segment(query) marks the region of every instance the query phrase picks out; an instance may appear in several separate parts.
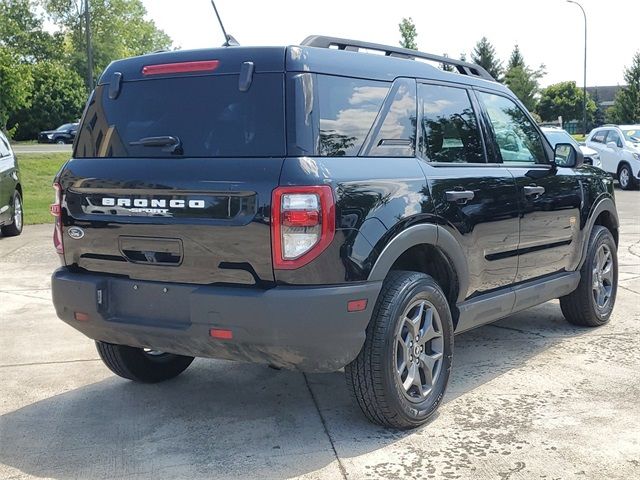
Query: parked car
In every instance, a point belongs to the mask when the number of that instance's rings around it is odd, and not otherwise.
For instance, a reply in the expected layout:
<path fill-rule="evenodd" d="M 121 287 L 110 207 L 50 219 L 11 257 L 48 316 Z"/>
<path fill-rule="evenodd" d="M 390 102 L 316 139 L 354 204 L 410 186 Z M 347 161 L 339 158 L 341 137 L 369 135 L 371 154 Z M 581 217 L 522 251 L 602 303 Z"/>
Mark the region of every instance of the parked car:
<path fill-rule="evenodd" d="M 542 131 L 551 144 L 555 149 L 555 145 L 559 143 L 571 143 L 576 149 L 580 149 L 584 157 L 584 162 L 597 167 L 601 167 L 600 157 L 597 151 L 579 143 L 565 130 L 557 127 L 541 127 Z"/>
<path fill-rule="evenodd" d="M 454 335 L 558 297 L 563 314 L 572 324 L 595 327 L 608 322 L 616 299 L 618 223 L 611 176 L 583 162 L 583 154 L 570 143 L 558 143 L 554 150 L 516 96 L 477 65 L 412 50 L 316 35 L 296 46 L 223 48 L 158 53 L 112 62 L 102 75 L 86 109 L 72 157 L 55 177 L 54 244 L 64 266 L 53 272 L 52 289 L 57 316 L 96 342 L 101 359 L 117 375 L 137 382 L 159 382 L 180 375 L 197 356 L 246 361 L 311 372 L 345 370 L 348 384 L 361 410 L 371 421 L 397 428 L 413 428 L 429 419 L 442 401 L 452 367 Z M 414 58 L 452 64 L 458 73 L 449 73 Z"/>
<path fill-rule="evenodd" d="M 3 236 L 14 236 L 21 234 L 23 226 L 23 213 L 22 188 L 18 163 L 7 138 L 4 133 L 0 131 L 0 230 Z"/>
<path fill-rule="evenodd" d="M 45 143 L 66 144 L 73 143 L 74 139 L 75 139 L 78 127 L 78 123 L 69 123 L 59 126 L 56 130 L 43 131 L 38 134 L 38 143 Z"/>
<path fill-rule="evenodd" d="M 637 188 L 640 182 L 640 125 L 607 125 L 591 131 L 586 139 L 586 145 L 599 152 L 601 163 L 601 168 L 617 177 L 621 188 L 626 190 Z"/>

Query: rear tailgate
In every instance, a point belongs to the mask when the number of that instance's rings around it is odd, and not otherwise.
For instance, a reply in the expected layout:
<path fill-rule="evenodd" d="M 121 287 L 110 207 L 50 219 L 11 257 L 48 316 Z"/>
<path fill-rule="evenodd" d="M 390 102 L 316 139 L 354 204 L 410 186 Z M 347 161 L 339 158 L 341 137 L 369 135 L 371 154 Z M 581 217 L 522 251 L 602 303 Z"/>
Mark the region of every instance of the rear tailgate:
<path fill-rule="evenodd" d="M 269 221 L 271 192 L 277 186 L 285 152 L 283 53 L 276 49 L 215 49 L 195 56 L 187 52 L 155 55 L 113 63 L 104 75 L 87 107 L 79 131 L 73 157 L 57 176 L 63 192 L 62 215 L 65 263 L 90 271 L 122 275 L 135 279 L 204 284 L 218 283 L 251 284 L 273 281 Z M 189 69 L 194 60 L 208 69 L 204 71 Z M 148 65 L 158 66 L 151 75 L 142 73 Z M 151 137 L 160 137 L 160 143 L 144 140 Z M 247 75 L 246 70 L 253 70 L 246 89 Z M 173 73 L 172 64 L 180 64 Z M 249 61 L 254 67 L 242 66 Z"/>

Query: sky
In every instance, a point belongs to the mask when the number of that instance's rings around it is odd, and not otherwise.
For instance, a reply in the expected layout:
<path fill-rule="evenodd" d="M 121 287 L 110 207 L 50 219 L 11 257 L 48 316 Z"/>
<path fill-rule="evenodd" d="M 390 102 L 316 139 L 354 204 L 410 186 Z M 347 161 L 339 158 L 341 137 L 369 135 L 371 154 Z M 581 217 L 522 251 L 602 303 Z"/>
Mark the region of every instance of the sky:
<path fill-rule="evenodd" d="M 461 52 L 469 54 L 478 40 L 485 35 L 494 46 L 500 59 L 506 64 L 514 45 L 518 44 L 527 64 L 536 68 L 541 64 L 545 64 L 547 74 L 540 80 L 542 86 L 573 79 L 579 87 L 583 85 L 584 39 L 584 19 L 579 7 L 564 0 L 530 0 L 524 1 L 468 0 L 217 0 L 216 4 L 227 31 L 243 45 L 298 45 L 307 35 L 318 34 L 349 38 L 397 46 L 400 38 L 398 24 L 403 17 L 412 17 L 417 27 L 419 50 L 458 58 Z M 635 52 L 640 51 L 640 0 L 579 0 L 587 13 L 587 86 L 624 85 L 623 70 L 630 65 Z M 175 47 L 186 49 L 220 46 L 224 39 L 209 0 L 143 0 L 150 19 L 173 39 Z"/>

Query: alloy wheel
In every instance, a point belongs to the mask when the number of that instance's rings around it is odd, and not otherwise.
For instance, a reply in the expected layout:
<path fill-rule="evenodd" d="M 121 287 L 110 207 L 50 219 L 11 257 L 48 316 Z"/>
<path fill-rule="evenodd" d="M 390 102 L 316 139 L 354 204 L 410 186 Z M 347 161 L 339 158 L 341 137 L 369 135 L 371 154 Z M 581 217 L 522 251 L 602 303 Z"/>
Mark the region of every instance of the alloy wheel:
<path fill-rule="evenodd" d="M 603 243 L 596 252 L 592 275 L 592 285 L 593 297 L 597 307 L 602 310 L 607 306 L 611 299 L 613 288 L 613 256 L 609 246 Z"/>
<path fill-rule="evenodd" d="M 430 393 L 442 370 L 444 345 L 442 323 L 439 315 L 433 304 L 423 299 L 416 299 L 405 309 L 395 337 L 395 374 L 406 398 L 415 403 L 423 401 Z"/>

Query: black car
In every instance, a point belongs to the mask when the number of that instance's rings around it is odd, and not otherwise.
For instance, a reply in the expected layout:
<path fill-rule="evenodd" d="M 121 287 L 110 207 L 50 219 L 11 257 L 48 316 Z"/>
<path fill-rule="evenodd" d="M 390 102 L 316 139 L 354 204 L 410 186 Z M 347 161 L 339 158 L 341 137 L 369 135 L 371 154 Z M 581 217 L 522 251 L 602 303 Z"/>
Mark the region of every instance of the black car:
<path fill-rule="evenodd" d="M 45 143 L 66 144 L 73 143 L 74 139 L 75 139 L 78 127 L 78 123 L 69 123 L 59 126 L 56 130 L 43 131 L 38 134 L 38 143 Z"/>
<path fill-rule="evenodd" d="M 7 138 L 0 130 L 0 230 L 3 236 L 17 236 L 22 232 L 23 224 L 23 213 L 22 188 L 18 163 Z"/>
<path fill-rule="evenodd" d="M 53 302 L 60 318 L 95 341 L 102 360 L 115 374 L 138 382 L 157 382 L 180 375 L 196 356 L 246 361 L 312 372 L 345 370 L 348 385 L 367 418 L 380 424 L 407 429 L 424 423 L 441 403 L 452 366 L 454 335 L 557 297 L 569 323 L 594 327 L 608 322 L 616 298 L 618 226 L 612 178 L 602 170 L 583 164 L 583 155 L 570 144 L 551 146 L 516 96 L 477 65 L 405 49 L 328 37 L 310 37 L 297 47 L 238 47 L 158 53 L 114 62 L 105 70 L 88 102 L 71 159 L 57 174 L 54 243 L 63 265 L 52 277 Z M 419 60 L 451 64 L 457 72 L 447 72 Z"/>

